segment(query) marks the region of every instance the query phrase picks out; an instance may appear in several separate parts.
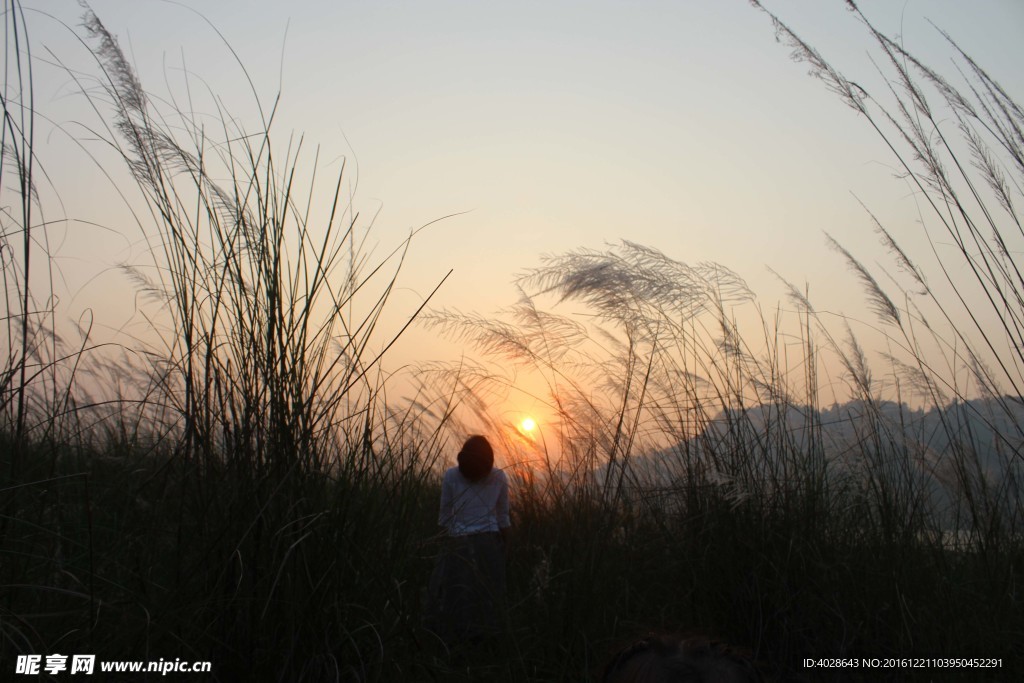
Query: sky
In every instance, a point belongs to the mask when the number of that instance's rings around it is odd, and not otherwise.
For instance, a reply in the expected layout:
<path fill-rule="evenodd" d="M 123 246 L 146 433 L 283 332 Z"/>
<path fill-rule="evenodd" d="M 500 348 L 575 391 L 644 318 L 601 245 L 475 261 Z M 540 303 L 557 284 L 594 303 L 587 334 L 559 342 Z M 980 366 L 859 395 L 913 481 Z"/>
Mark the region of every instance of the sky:
<path fill-rule="evenodd" d="M 500 3 L 441 0 L 422 2 L 199 0 L 95 0 L 89 4 L 130 56 L 147 90 L 180 95 L 183 67 L 248 126 L 259 120 L 247 77 L 265 109 L 280 91 L 277 135 L 303 134 L 309 151 L 319 144 L 321 167 L 335 173 L 344 158 L 355 205 L 363 216 L 375 216 L 371 242 L 383 256 L 421 225 L 402 274 L 395 326 L 452 270 L 432 305 L 486 314 L 516 302 L 515 277 L 546 255 L 634 240 L 688 263 L 716 261 L 740 273 L 769 309 L 784 297 L 772 270 L 809 291 L 820 309 L 868 318 L 864 297 L 838 255 L 825 246 L 826 231 L 868 263 L 885 260 L 861 201 L 905 240 L 915 241 L 916 207 L 908 187 L 893 177 L 893 160 L 869 127 L 788 56 L 766 15 L 740 0 L 654 2 L 589 1 Z M 36 107 L 58 126 L 45 136 L 47 167 L 66 214 L 78 222 L 54 232 L 68 319 L 87 309 L 112 334 L 137 318 L 136 299 L 116 264 L 143 258 L 137 231 L 116 191 L 98 175 L 85 149 L 105 163 L 116 163 L 90 142 L 75 84 L 61 68 L 39 67 Z M 1012 93 L 1024 94 L 1024 4 L 1016 0 L 870 0 L 859 4 L 876 25 L 931 62 L 948 66 L 950 54 L 932 23 L 949 32 Z M 866 33 L 838 0 L 780 0 L 764 4 L 832 60 L 870 81 Z M 37 59 L 88 70 L 89 56 L 75 36 L 82 9 L 72 0 L 24 0 Z M 396 365 L 450 354 L 453 350 L 424 330 L 413 330 L 391 356 Z"/>

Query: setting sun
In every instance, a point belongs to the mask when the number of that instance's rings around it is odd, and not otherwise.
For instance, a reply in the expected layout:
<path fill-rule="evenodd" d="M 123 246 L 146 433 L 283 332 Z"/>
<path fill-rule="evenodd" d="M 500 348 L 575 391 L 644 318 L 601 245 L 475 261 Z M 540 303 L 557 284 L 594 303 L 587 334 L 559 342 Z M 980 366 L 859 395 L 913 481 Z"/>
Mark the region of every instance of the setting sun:
<path fill-rule="evenodd" d="M 537 425 L 536 421 L 533 418 L 527 417 L 520 422 L 520 427 L 522 431 L 527 432 L 531 432 L 535 429 Z"/>

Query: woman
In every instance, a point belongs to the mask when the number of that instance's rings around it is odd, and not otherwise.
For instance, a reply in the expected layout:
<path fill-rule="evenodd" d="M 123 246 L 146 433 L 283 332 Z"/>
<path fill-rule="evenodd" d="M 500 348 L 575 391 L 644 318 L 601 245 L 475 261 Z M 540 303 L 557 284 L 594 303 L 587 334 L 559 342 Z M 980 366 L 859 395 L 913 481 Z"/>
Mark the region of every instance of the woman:
<path fill-rule="evenodd" d="M 445 471 L 442 486 L 439 522 L 449 537 L 431 579 L 428 618 L 431 627 L 450 645 L 476 642 L 500 632 L 505 591 L 505 569 L 504 542 L 510 524 L 508 482 L 505 472 L 494 468 L 494 451 L 485 437 L 477 435 L 468 438 L 457 457 L 458 465 Z"/>

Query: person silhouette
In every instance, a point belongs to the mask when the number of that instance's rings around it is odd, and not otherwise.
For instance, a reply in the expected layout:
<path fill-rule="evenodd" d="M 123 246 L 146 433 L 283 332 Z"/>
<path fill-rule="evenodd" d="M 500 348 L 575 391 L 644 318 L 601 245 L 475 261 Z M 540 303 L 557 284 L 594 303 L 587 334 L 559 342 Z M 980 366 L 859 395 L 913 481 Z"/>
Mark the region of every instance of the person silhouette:
<path fill-rule="evenodd" d="M 494 450 L 485 436 L 475 435 L 467 439 L 457 457 L 457 466 L 447 470 L 443 476 L 438 523 L 447 535 L 445 546 L 438 559 L 429 585 L 428 625 L 450 646 L 478 643 L 500 633 L 503 616 L 506 585 L 505 558 L 505 543 L 510 523 L 508 478 L 502 470 L 494 467 Z"/>
<path fill-rule="evenodd" d="M 730 645 L 704 637 L 694 637 L 686 638 L 652 635 L 636 641 L 619 650 L 606 665 L 600 679 L 601 683 L 759 683 L 764 680 L 748 656 Z"/>

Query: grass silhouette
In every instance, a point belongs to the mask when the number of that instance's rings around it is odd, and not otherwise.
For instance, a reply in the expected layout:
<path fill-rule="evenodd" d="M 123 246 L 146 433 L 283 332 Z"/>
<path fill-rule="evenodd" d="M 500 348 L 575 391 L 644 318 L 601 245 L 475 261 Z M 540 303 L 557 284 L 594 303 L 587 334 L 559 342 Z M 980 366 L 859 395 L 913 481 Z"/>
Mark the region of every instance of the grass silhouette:
<path fill-rule="evenodd" d="M 499 316 L 416 309 L 391 333 L 383 324 L 409 241 L 382 259 L 369 258 L 359 217 L 344 197 L 342 170 L 322 198 L 315 191 L 316 154 L 292 137 L 280 148 L 271 107 L 258 106 L 259 131 L 241 130 L 226 110 L 215 132 L 186 107 L 152 100 L 100 19 L 87 11 L 84 26 L 102 87 L 75 77 L 106 123 L 96 134 L 115 150 L 146 202 L 137 214 L 154 263 L 126 267 L 124 275 L 152 300 L 158 345 L 97 349 L 86 326 L 73 343 L 58 335 L 54 292 L 35 291 L 37 270 L 51 267 L 36 185 L 30 40 L 19 2 L 8 0 L 2 163 L 4 303 L 6 357 L 0 367 L 0 586 L 0 666 L 10 667 L 18 654 L 93 653 L 103 660 L 209 659 L 214 680 L 589 680 L 617 647 L 640 632 L 702 630 L 750 648 L 769 680 L 877 680 L 876 672 L 802 671 L 804 657 L 999 657 L 997 678 L 1020 665 L 1021 457 L 1024 284 L 1015 255 L 1023 234 L 1017 209 L 1024 166 L 1024 113 L 991 77 L 950 41 L 966 82 L 959 89 L 861 19 L 887 73 L 892 105 L 883 105 L 772 16 L 777 33 L 857 115 L 878 131 L 930 213 L 924 254 L 909 250 L 869 213 L 901 276 L 889 287 L 842 244 L 830 242 L 863 287 L 888 345 L 880 366 L 842 320 L 836 330 L 797 286 L 788 286 L 796 317 L 764 311 L 739 275 L 716 263 L 686 264 L 633 242 L 553 256 L 518 280 L 521 300 Z M 437 548 L 438 467 L 468 422 L 487 424 L 513 466 L 515 534 L 510 545 L 508 634 L 492 651 L 451 653 L 422 624 L 422 595 Z M 419 393 L 397 400 L 375 369 L 396 336 L 417 320 L 479 351 L 480 359 L 423 366 Z M 540 427 L 539 441 L 524 439 L 488 411 L 489 397 L 508 390 L 513 365 L 543 377 L 553 421 Z M 909 679 L 977 680 L 977 670 L 901 671 Z M 842 367 L 842 393 L 822 381 L 829 367 Z"/>

